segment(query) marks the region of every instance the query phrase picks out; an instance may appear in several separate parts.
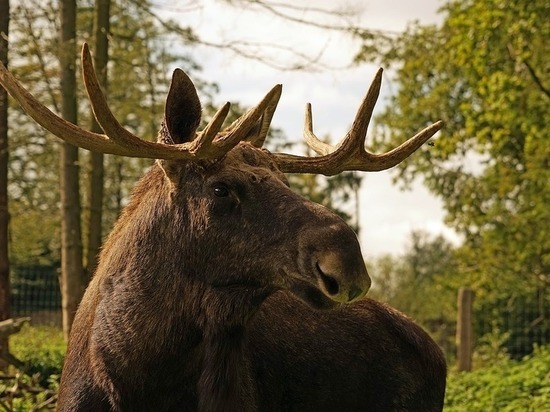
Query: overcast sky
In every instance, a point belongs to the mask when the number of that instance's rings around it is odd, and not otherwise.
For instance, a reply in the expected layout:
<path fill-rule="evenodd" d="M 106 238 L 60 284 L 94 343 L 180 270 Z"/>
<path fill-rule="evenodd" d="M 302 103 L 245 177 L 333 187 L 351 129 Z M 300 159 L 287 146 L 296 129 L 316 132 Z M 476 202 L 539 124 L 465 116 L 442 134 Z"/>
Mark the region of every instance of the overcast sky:
<path fill-rule="evenodd" d="M 280 71 L 254 61 L 237 57 L 233 54 L 211 49 L 202 49 L 193 55 L 203 65 L 203 79 L 216 81 L 220 85 L 219 102 L 236 101 L 253 106 L 274 84 L 283 83 L 283 94 L 273 121 L 274 126 L 282 128 L 287 135 L 294 139 L 301 139 L 305 102 L 312 102 L 315 131 L 321 136 L 344 137 L 377 68 L 367 64 L 348 70 Z M 421 229 L 456 239 L 452 231 L 443 225 L 443 213 L 440 203 L 418 182 L 411 191 L 402 192 L 391 184 L 391 171 L 365 174 L 360 196 L 360 240 L 364 255 L 370 257 L 386 253 L 399 254 L 405 249 L 411 230 Z M 189 22 L 202 37 L 215 42 L 230 39 L 239 39 L 269 44 L 280 44 L 305 54 L 316 55 L 322 52 L 322 60 L 325 65 L 336 67 L 344 66 L 350 62 L 358 45 L 344 36 L 284 22 L 253 7 L 232 8 L 220 5 L 220 1 L 210 0 L 194 12 L 185 14 L 185 23 Z M 364 27 L 395 31 L 403 30 L 410 21 L 417 20 L 426 23 L 440 22 L 441 17 L 436 11 L 442 3 L 438 0 L 389 0 L 323 1 L 294 1 L 289 4 L 317 7 L 332 7 L 336 4 L 355 8 L 356 22 Z M 272 61 L 285 63 L 286 54 L 264 47 L 261 52 L 272 56 Z M 383 97 L 391 94 L 392 86 L 389 78 L 385 75 L 379 107 L 384 105 Z M 314 14 L 303 14 L 307 19 Z M 170 17 L 178 19 L 177 13 Z"/>

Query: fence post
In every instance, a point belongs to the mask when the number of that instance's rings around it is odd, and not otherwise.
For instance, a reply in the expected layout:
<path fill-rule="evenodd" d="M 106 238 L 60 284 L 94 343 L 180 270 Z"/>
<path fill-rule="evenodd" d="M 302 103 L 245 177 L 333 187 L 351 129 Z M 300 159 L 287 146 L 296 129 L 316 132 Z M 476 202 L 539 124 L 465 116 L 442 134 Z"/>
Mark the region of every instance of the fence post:
<path fill-rule="evenodd" d="M 472 365 L 472 352 L 473 344 L 472 321 L 472 312 L 474 293 L 472 289 L 464 287 L 459 289 L 458 296 L 457 326 L 456 330 L 457 356 L 457 363 L 458 371 L 471 371 Z"/>

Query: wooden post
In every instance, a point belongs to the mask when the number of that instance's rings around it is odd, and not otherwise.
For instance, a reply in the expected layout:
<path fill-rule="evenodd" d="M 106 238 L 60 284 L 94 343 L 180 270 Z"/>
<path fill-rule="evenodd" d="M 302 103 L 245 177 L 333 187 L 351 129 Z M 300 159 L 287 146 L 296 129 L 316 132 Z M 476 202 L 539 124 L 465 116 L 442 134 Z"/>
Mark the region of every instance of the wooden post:
<path fill-rule="evenodd" d="M 457 329 L 456 335 L 457 351 L 457 363 L 458 371 L 471 371 L 472 367 L 472 352 L 473 344 L 472 321 L 472 312 L 474 293 L 470 288 L 461 287 L 458 292 Z"/>

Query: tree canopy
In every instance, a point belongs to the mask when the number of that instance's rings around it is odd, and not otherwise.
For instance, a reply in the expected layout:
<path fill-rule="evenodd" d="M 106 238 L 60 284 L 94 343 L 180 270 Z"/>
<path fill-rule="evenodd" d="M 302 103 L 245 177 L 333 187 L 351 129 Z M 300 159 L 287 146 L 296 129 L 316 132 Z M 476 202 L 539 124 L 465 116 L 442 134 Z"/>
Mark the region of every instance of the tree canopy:
<path fill-rule="evenodd" d="M 418 124 L 439 118 L 447 123 L 431 149 L 413 157 L 399 168 L 397 179 L 405 185 L 417 177 L 422 177 L 429 189 L 444 201 L 447 222 L 465 238 L 461 256 L 463 281 L 476 287 L 478 296 L 500 297 L 546 290 L 550 281 L 550 128 L 550 19 L 550 3 L 545 0 L 462 0 L 448 2 L 441 8 L 445 20 L 441 26 L 413 24 L 401 36 L 383 38 L 374 43 L 369 37 L 357 57 L 359 61 L 377 59 L 394 69 L 397 91 L 378 120 L 378 144 L 391 146 L 416 130 Z"/>

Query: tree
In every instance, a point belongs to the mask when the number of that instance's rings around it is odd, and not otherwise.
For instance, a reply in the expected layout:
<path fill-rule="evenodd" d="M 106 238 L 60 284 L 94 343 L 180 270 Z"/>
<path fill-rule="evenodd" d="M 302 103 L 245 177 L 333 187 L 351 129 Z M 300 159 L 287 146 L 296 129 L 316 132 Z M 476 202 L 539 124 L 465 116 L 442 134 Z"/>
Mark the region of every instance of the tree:
<path fill-rule="evenodd" d="M 550 12 L 550 3 L 544 0 L 524 0 L 513 2 L 502 0 L 449 1 L 443 8 L 445 20 L 441 27 L 413 25 L 401 36 L 390 42 L 368 43 L 357 59 L 380 58 L 384 64 L 395 66 L 398 91 L 378 120 L 385 128 L 378 127 L 381 144 L 391 144 L 411 132 L 419 123 L 442 117 L 447 122 L 441 136 L 430 149 L 421 153 L 399 168 L 399 179 L 406 184 L 421 175 L 431 191 L 442 198 L 447 212 L 447 222 L 464 236 L 464 245 L 461 252 L 465 279 L 475 287 L 477 299 L 495 299 L 518 294 L 545 295 L 550 281 L 550 235 L 548 225 L 550 217 L 550 125 L 548 121 L 550 50 L 550 22 L 546 17 Z"/>
<path fill-rule="evenodd" d="M 447 354 L 453 354 L 454 327 L 456 320 L 456 293 L 461 284 L 461 279 L 455 247 L 447 241 L 441 235 L 432 236 L 425 232 L 419 231 L 413 231 L 410 236 L 410 243 L 404 254 L 400 256 L 385 255 L 378 258 L 374 263 L 374 269 L 369 271 L 373 279 L 372 296 L 388 303 L 407 314 L 425 327 L 434 337 Z"/>
<path fill-rule="evenodd" d="M 91 173 L 89 187 L 89 210 L 88 233 L 86 268 L 86 273 L 88 277 L 92 275 L 97 263 L 97 259 L 102 240 L 102 227 L 104 184 L 104 157 L 102 153 L 91 152 L 90 157 L 90 165 Z M 105 91 L 107 87 L 107 72 L 109 35 L 110 29 L 110 14 L 111 0 L 96 0 L 95 5 L 94 32 L 95 56 L 94 62 L 99 81 Z M 91 116 L 92 120 L 91 131 L 102 134 L 102 130 L 95 118 Z"/>
<path fill-rule="evenodd" d="M 10 199 L 10 244 L 11 260 L 14 265 L 58 264 L 60 260 L 59 254 L 60 234 L 60 214 L 50 212 L 59 208 L 59 170 L 50 166 L 58 162 L 59 156 L 54 148 L 59 142 L 30 120 L 17 104 L 12 104 L 9 111 L 10 131 L 9 193 Z M 56 53 L 59 44 L 57 11 L 49 1 L 39 2 L 19 1 L 12 3 L 10 33 L 10 52 L 13 57 L 13 62 L 10 69 L 37 95 L 56 112 L 60 113 L 59 92 L 59 65 Z"/>
<path fill-rule="evenodd" d="M 10 302 L 11 298 L 10 291 L 9 267 L 8 244 L 8 226 L 9 222 L 8 199 L 8 100 L 7 92 L 4 89 L 0 87 L 0 321 L 10 318 Z M 9 17 L 9 0 L 0 0 L 0 62 L 7 67 L 8 63 L 8 39 Z M 8 352 L 8 338 L 0 340 L 0 355 Z M 0 361 L 0 368 L 3 367 L 1 359 Z"/>
<path fill-rule="evenodd" d="M 443 7 L 444 21 L 441 26 L 412 24 L 402 36 L 377 40 L 367 39 L 358 59 L 379 58 L 383 64 L 394 67 L 397 90 L 386 110 L 378 117 L 378 140 L 381 145 L 391 144 L 409 133 L 421 122 L 436 118 L 445 119 L 446 125 L 440 136 L 429 149 L 421 152 L 399 167 L 397 179 L 406 185 L 414 178 L 421 177 L 432 192 L 442 199 L 447 213 L 446 219 L 465 239 L 456 256 L 460 264 L 460 278 L 464 285 L 473 287 L 476 294 L 475 306 L 500 315 L 495 326 L 501 329 L 506 322 L 506 312 L 517 310 L 517 302 L 533 305 L 538 314 L 520 326 L 533 336 L 542 335 L 550 326 L 546 308 L 550 305 L 550 227 L 550 124 L 547 119 L 550 96 L 550 19 L 550 3 L 545 0 L 469 0 L 450 1 Z"/>
<path fill-rule="evenodd" d="M 82 256 L 82 244 L 80 215 L 81 211 L 80 204 L 79 161 L 78 148 L 64 142 L 61 149 L 60 163 L 61 217 L 61 277 L 63 328 L 66 341 L 68 339 L 72 323 L 85 286 L 84 279 Z M 60 5 L 61 31 L 60 51 L 62 111 L 62 117 L 77 125 L 76 74 L 76 0 L 61 0 Z"/>

